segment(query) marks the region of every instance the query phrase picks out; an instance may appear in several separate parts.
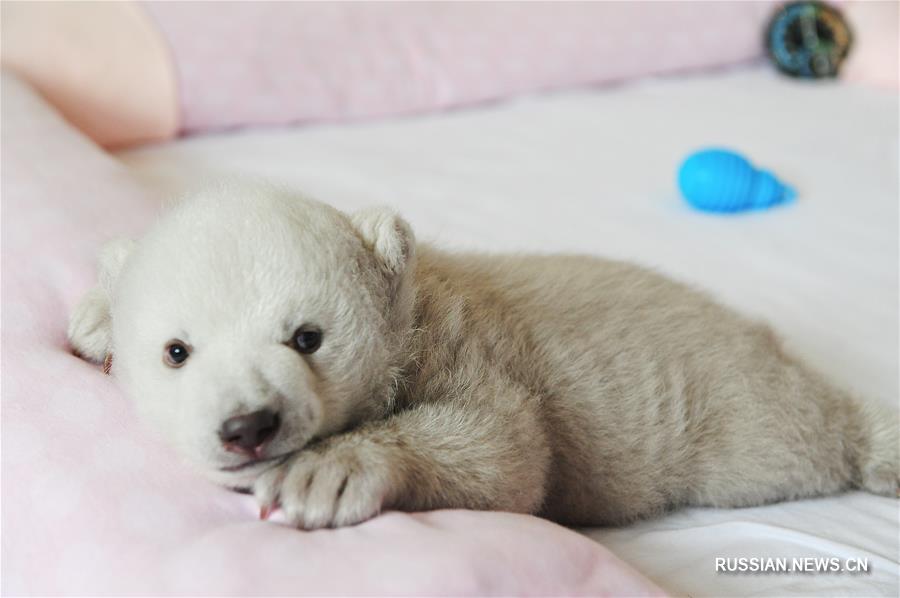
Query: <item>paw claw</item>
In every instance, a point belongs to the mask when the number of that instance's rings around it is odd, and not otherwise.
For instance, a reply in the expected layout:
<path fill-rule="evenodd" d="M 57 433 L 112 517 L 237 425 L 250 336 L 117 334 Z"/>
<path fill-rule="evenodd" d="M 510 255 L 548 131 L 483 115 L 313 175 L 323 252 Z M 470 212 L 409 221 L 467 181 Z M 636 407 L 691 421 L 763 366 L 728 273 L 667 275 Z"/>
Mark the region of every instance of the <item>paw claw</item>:
<path fill-rule="evenodd" d="M 371 450 L 362 452 L 358 446 L 337 445 L 325 450 L 302 452 L 275 471 L 265 473 L 255 482 L 254 491 L 260 505 L 260 519 L 266 520 L 277 507 L 281 509 L 288 524 L 308 530 L 355 524 L 377 515 L 383 507 L 392 480 L 386 460 L 375 458 Z"/>

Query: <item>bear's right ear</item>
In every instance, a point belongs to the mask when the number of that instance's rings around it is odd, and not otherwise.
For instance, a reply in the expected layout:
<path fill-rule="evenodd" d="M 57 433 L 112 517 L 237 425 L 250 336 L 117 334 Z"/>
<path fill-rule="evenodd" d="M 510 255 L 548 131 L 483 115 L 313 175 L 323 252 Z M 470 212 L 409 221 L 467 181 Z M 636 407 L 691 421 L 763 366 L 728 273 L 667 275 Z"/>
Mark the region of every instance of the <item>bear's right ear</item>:
<path fill-rule="evenodd" d="M 383 271 L 391 277 L 398 277 L 404 274 L 415 259 L 415 241 L 413 233 L 408 223 L 391 209 L 382 207 L 365 209 L 351 214 L 351 221 L 358 234 L 366 246 L 374 255 Z"/>
<path fill-rule="evenodd" d="M 388 208 L 369 208 L 357 212 L 351 215 L 351 222 L 366 248 L 373 256 L 386 283 L 387 297 L 391 306 L 391 323 L 398 329 L 404 329 L 409 326 L 414 298 L 413 274 L 416 261 L 416 247 L 414 235 L 409 224 L 392 210 Z"/>
<path fill-rule="evenodd" d="M 101 251 L 98 261 L 98 272 L 99 284 L 86 293 L 74 310 L 70 318 L 68 336 L 71 346 L 78 355 L 95 362 L 104 362 L 110 357 L 111 347 L 111 310 L 110 303 L 116 280 L 134 247 L 134 241 L 127 239 L 117 239 L 107 243 Z"/>

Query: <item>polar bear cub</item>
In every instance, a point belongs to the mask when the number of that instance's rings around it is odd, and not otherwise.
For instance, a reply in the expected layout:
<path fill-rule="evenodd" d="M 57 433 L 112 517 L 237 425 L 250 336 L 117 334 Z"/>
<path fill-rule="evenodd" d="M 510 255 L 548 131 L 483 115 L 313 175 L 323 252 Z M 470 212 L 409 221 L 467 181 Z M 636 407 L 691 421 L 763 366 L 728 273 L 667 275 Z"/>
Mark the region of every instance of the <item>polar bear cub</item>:
<path fill-rule="evenodd" d="M 75 351 L 97 362 L 113 355 L 112 371 L 139 409 L 195 467 L 219 484 L 253 490 L 265 512 L 279 504 L 290 523 L 310 529 L 358 523 L 385 509 L 417 510 L 454 507 L 535 513 L 571 525 L 620 524 L 685 505 L 744 506 L 860 488 L 894 497 L 898 483 L 898 414 L 854 399 L 784 352 L 770 330 L 719 305 L 701 293 L 636 266 L 590 257 L 451 254 L 417 243 L 408 224 L 390 210 L 373 209 L 350 215 L 276 189 L 214 189 L 185 201 L 169 213 L 139 242 L 112 242 L 100 257 L 99 287 L 89 292 L 72 315 L 69 335 Z"/>

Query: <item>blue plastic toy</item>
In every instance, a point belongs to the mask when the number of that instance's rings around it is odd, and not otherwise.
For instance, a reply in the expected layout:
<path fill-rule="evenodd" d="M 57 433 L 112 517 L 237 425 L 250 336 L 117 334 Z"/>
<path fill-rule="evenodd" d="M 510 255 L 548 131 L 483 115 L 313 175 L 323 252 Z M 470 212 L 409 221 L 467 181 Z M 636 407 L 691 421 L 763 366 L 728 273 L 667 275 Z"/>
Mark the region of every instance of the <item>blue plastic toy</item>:
<path fill-rule="evenodd" d="M 794 190 L 781 182 L 768 171 L 756 169 L 742 156 L 735 152 L 723 149 L 707 149 L 692 153 L 679 168 L 678 182 L 681 192 L 689 204 L 701 211 L 724 213 L 731 213 L 750 210 L 760 210 L 791 201 L 795 196 Z"/>

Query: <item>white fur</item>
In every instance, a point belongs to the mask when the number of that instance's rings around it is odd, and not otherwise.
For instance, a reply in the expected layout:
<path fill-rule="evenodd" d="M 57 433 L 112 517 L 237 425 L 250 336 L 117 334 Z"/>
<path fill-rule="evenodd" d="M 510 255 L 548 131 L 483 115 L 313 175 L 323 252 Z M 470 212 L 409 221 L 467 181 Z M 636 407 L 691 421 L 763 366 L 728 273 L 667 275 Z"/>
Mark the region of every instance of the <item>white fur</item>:
<path fill-rule="evenodd" d="M 258 185 L 215 189 L 188 200 L 165 216 L 139 243 L 118 242 L 103 252 L 99 288 L 90 291 L 73 315 L 69 333 L 74 349 L 95 361 L 113 353 L 113 371 L 140 409 L 200 471 L 221 484 L 253 488 L 263 506 L 280 502 L 291 522 L 308 528 L 356 523 L 386 508 L 464 507 L 534 512 L 573 524 L 620 523 L 686 504 L 737 506 L 832 492 L 857 485 L 886 495 L 897 492 L 898 432 L 896 414 L 856 401 L 783 352 L 771 331 L 719 306 L 704 295 L 635 266 L 586 257 L 452 255 L 417 244 L 408 224 L 388 209 L 369 209 L 349 217 L 331 207 Z M 262 408 L 278 411 L 283 425 L 264 453 L 267 460 L 234 472 L 222 471 L 248 460 L 225 449 L 217 433 L 224 420 Z M 293 332 L 305 323 L 324 331 L 321 349 L 303 356 L 288 345 Z M 173 338 L 191 346 L 189 361 L 176 370 L 163 364 L 163 348 Z"/>

